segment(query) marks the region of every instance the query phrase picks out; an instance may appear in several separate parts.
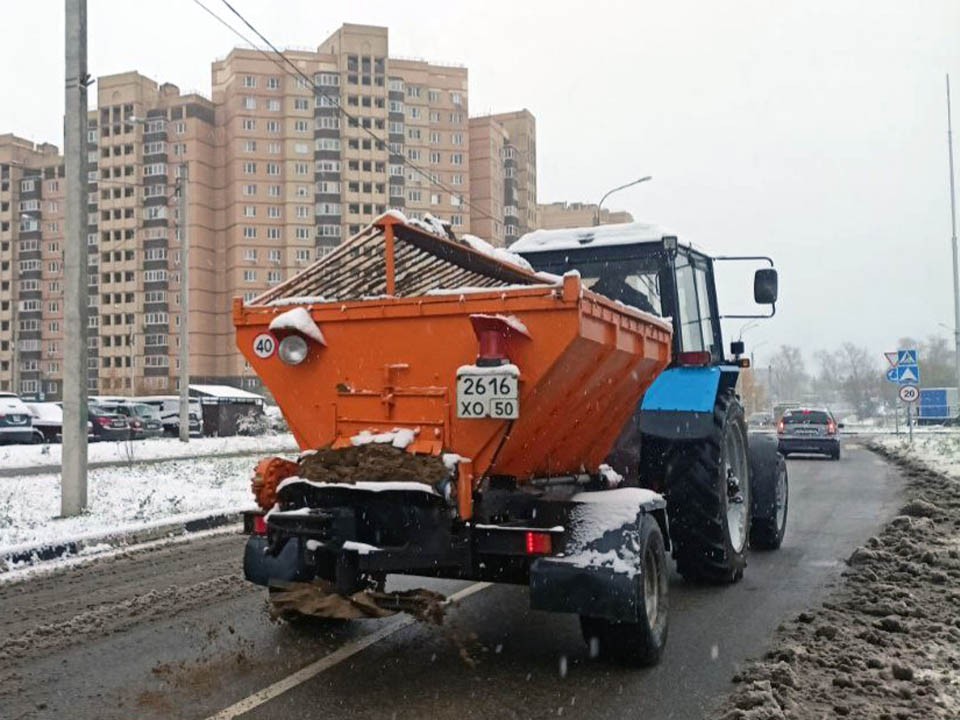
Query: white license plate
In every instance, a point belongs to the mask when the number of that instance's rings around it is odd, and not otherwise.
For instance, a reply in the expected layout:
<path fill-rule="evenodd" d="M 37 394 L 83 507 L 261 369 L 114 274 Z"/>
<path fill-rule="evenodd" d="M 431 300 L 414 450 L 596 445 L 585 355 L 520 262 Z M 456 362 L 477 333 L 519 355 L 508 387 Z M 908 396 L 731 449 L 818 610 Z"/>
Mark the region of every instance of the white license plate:
<path fill-rule="evenodd" d="M 519 418 L 518 377 L 512 373 L 492 374 L 480 374 L 460 373 L 457 378 L 457 418 L 481 418 L 488 417 L 502 419 L 515 419 Z"/>

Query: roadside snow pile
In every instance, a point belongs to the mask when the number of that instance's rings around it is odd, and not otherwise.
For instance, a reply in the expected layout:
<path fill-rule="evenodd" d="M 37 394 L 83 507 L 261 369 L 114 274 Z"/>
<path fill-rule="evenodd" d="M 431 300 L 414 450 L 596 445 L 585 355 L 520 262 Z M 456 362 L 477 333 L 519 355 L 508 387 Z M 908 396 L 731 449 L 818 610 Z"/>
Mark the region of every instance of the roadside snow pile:
<path fill-rule="evenodd" d="M 249 485 L 254 461 L 249 457 L 211 458 L 183 460 L 90 470 L 88 477 L 89 509 L 83 516 L 56 520 L 60 507 L 60 476 L 53 474 L 0 478 L 0 555 L 8 554 L 16 546 L 54 544 L 92 535 L 135 530 L 158 522 L 191 518 L 201 514 L 230 513 L 254 507 Z"/>
<path fill-rule="evenodd" d="M 879 441 L 872 447 L 901 464 L 908 478 L 908 501 L 884 530 L 850 555 L 842 586 L 816 610 L 804 612 L 780 627 L 772 649 L 760 660 L 754 661 L 734 677 L 739 686 L 711 717 L 727 720 L 782 719 L 812 720 L 826 717 L 956 719 L 960 716 L 960 483 L 956 478 L 955 445 L 932 445 L 905 451 L 897 442 Z M 952 477 L 935 472 L 913 459 L 918 454 L 930 465 L 945 461 L 954 472 Z"/>
<path fill-rule="evenodd" d="M 91 443 L 88 447 L 88 459 L 89 463 L 134 462 L 195 457 L 232 455 L 244 453 L 255 454 L 268 454 L 295 451 L 296 443 L 290 434 L 285 433 L 280 435 L 254 436 L 215 437 L 191 439 L 189 443 L 182 443 L 174 438 L 164 438 L 130 441 Z M 16 470 L 30 470 L 42 467 L 56 469 L 60 467 L 62 446 L 58 444 L 48 445 L 21 445 L 0 447 L 0 469 L 6 474 Z"/>

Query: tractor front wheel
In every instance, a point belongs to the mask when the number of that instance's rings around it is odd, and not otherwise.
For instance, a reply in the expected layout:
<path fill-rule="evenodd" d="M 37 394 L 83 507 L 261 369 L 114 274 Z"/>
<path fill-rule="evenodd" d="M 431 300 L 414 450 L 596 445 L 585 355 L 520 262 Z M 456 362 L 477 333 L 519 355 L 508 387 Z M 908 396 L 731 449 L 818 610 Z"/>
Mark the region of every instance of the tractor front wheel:
<path fill-rule="evenodd" d="M 672 442 L 666 450 L 664 470 L 671 540 L 678 571 L 685 579 L 696 582 L 727 583 L 736 582 L 742 577 L 750 525 L 751 495 L 746 426 L 742 407 L 733 393 L 729 392 L 718 398 L 713 415 L 713 426 L 709 435 L 702 439 Z"/>

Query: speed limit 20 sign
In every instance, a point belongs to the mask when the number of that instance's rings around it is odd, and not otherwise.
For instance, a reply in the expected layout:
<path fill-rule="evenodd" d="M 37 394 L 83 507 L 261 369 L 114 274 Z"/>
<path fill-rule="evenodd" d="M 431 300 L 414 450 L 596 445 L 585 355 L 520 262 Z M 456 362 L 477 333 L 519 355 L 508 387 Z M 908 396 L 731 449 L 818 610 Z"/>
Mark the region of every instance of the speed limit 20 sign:
<path fill-rule="evenodd" d="M 899 392 L 899 398 L 906 403 L 914 403 L 919 399 L 920 391 L 916 386 L 910 385 L 905 385 L 900 387 Z"/>

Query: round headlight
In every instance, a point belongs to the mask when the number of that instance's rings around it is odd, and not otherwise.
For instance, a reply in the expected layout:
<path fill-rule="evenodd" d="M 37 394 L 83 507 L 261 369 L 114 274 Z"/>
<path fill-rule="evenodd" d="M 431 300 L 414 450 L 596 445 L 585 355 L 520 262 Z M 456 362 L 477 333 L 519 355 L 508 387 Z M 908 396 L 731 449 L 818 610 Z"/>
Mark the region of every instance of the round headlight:
<path fill-rule="evenodd" d="M 306 359 L 308 352 L 308 345 L 305 339 L 299 335 L 289 335 L 280 341 L 278 350 L 281 360 L 287 364 L 294 365 L 300 364 Z"/>

